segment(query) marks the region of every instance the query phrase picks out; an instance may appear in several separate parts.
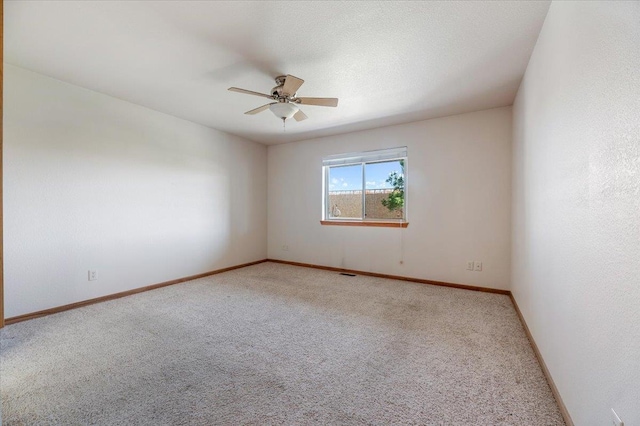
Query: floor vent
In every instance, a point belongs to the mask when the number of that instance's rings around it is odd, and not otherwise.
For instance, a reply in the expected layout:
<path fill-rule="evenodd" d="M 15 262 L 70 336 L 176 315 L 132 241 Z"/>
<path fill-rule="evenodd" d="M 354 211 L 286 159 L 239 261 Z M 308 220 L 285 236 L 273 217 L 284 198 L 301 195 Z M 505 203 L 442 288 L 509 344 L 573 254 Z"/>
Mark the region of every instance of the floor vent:
<path fill-rule="evenodd" d="M 340 273 L 340 275 L 348 276 L 353 277 L 357 276 L 355 274 L 345 273 Z"/>

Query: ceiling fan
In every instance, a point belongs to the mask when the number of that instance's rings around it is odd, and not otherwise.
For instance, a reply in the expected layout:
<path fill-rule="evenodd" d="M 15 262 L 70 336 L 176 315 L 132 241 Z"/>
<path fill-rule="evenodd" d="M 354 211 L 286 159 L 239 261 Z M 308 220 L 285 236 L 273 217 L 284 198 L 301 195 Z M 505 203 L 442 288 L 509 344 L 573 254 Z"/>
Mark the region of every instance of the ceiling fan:
<path fill-rule="evenodd" d="M 309 118 L 296 105 L 310 105 L 319 106 L 336 107 L 338 103 L 338 98 L 297 97 L 296 92 L 305 81 L 290 74 L 285 76 L 279 76 L 275 78 L 276 86 L 272 88 L 270 94 L 265 94 L 235 87 L 231 87 L 227 90 L 262 97 L 275 101 L 270 103 L 246 112 L 244 114 L 254 115 L 268 109 L 272 111 L 276 116 L 284 121 L 293 117 L 297 121 L 301 121 Z"/>

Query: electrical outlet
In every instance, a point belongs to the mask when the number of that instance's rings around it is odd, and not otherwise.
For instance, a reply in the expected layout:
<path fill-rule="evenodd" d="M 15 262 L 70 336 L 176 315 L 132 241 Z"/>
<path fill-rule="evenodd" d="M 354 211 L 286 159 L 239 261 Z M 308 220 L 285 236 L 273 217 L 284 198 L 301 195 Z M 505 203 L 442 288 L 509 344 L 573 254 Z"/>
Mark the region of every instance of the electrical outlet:
<path fill-rule="evenodd" d="M 477 271 L 482 271 L 482 262 L 480 261 L 475 261 L 475 265 L 474 270 Z"/>
<path fill-rule="evenodd" d="M 474 265 L 474 261 L 468 261 L 467 263 L 467 267 L 466 269 L 470 271 L 473 271 L 475 266 Z"/>
<path fill-rule="evenodd" d="M 624 426 L 624 423 L 617 414 L 612 407 L 611 411 L 612 415 L 612 424 L 615 426 Z"/>
<path fill-rule="evenodd" d="M 282 245 L 282 249 L 283 251 L 287 251 L 289 250 L 289 246 L 287 245 Z"/>
<path fill-rule="evenodd" d="M 89 281 L 93 281 L 97 280 L 97 271 L 93 270 L 89 270 L 88 273 L 88 279 Z"/>

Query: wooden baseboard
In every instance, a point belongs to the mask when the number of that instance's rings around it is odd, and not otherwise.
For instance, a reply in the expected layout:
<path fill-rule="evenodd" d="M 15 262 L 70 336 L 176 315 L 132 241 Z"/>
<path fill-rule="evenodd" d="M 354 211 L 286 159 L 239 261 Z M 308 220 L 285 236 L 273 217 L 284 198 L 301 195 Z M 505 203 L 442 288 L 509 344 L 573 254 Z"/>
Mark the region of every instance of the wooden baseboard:
<path fill-rule="evenodd" d="M 569 413 L 557 388 L 550 373 L 533 337 L 524 318 L 512 293 L 509 294 L 509 295 L 528 338 L 536 356 L 550 388 L 559 408 L 565 422 L 567 426 L 574 426 L 574 424 Z"/>
<path fill-rule="evenodd" d="M 511 295 L 510 291 L 469 285 L 445 282 L 423 279 L 385 274 L 348 269 L 296 262 L 274 259 L 268 259 L 269 262 L 278 263 L 324 270 L 376 277 L 413 282 L 461 289 L 507 295 Z"/>
<path fill-rule="evenodd" d="M 123 297 L 164 287 L 181 283 L 192 280 L 233 270 L 265 262 L 268 260 L 261 260 L 233 266 L 203 273 L 185 277 L 151 285 L 96 298 L 74 303 L 39 311 L 5 319 L 5 324 L 11 324 L 49 315 L 89 305 L 98 303 Z"/>

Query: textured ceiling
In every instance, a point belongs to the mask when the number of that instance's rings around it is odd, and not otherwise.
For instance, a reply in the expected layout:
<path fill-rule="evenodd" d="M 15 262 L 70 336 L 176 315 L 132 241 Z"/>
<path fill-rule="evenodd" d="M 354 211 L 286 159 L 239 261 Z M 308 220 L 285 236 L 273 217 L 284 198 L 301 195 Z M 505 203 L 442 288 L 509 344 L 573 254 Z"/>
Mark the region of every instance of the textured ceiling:
<path fill-rule="evenodd" d="M 308 2 L 48 1 L 5 1 L 5 59 L 8 63 L 217 129 L 268 144 L 281 143 L 512 104 L 550 2 L 370 2 Z M 300 122 L 288 121 L 285 133 L 281 122 L 268 110 L 252 117 L 242 113 L 269 102 L 265 99 L 226 91 L 230 85 L 266 93 L 275 85 L 273 77 L 289 73 L 307 81 L 298 91 L 299 96 L 340 98 L 338 108 L 306 106 L 302 108 L 310 119 Z"/>

